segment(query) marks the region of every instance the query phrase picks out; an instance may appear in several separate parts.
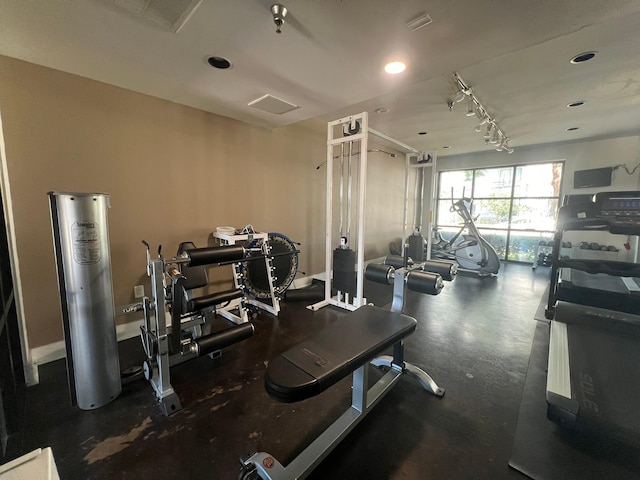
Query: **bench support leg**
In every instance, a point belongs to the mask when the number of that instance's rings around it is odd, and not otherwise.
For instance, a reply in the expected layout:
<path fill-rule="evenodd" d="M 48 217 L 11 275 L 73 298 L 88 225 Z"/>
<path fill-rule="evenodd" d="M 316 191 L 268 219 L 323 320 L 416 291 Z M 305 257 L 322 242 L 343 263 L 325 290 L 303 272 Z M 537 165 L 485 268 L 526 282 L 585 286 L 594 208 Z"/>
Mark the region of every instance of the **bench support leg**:
<path fill-rule="evenodd" d="M 420 368 L 410 363 L 404 362 L 404 345 L 402 341 L 395 344 L 393 348 L 393 356 L 381 356 L 369 362 L 376 367 L 386 367 L 392 369 L 398 369 L 416 379 L 426 391 L 439 397 L 443 396 L 445 392 L 444 388 L 440 388 L 429 374 Z"/>
<path fill-rule="evenodd" d="M 404 373 L 416 379 L 426 391 L 439 397 L 443 397 L 445 392 L 444 388 L 440 388 L 430 375 L 420 368 L 410 363 L 404 362 L 401 368 L 404 368 Z M 389 356 L 380 356 L 369 363 L 377 367 L 382 367 L 395 368 L 398 366 L 393 363 L 393 357 Z"/>
<path fill-rule="evenodd" d="M 272 456 L 265 452 L 258 452 L 241 461 L 246 475 L 240 478 L 255 478 L 255 472 L 261 478 L 267 480 L 280 480 L 305 479 L 314 469 L 358 424 L 365 416 L 401 378 L 403 371 L 398 369 L 392 368 L 380 379 L 371 388 L 367 389 L 368 365 L 364 365 L 353 372 L 353 390 L 351 407 L 346 411 L 289 464 L 285 467 Z"/>

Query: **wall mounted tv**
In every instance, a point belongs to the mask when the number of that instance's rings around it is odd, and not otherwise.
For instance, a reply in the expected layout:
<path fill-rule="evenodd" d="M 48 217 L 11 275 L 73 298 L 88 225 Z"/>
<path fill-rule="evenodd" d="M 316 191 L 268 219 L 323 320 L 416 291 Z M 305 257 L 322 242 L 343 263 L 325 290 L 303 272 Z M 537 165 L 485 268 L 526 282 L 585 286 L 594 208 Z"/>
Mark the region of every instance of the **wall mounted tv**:
<path fill-rule="evenodd" d="M 578 188 L 601 187 L 610 186 L 612 181 L 612 175 L 613 167 L 604 167 L 606 168 L 601 168 L 577 171 L 574 172 L 574 188 Z"/>

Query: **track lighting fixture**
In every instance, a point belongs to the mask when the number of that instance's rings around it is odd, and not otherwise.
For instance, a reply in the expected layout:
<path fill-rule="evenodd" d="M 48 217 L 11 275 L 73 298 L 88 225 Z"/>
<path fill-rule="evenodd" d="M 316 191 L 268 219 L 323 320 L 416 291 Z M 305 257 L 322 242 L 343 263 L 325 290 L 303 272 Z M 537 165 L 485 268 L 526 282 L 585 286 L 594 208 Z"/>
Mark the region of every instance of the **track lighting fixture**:
<path fill-rule="evenodd" d="M 488 122 L 489 119 L 486 113 L 479 107 L 477 107 L 476 110 L 476 117 L 477 117 L 479 121 L 479 125 L 483 125 Z"/>
<path fill-rule="evenodd" d="M 487 124 L 487 129 L 483 137 L 486 145 L 495 145 L 497 151 L 506 151 L 513 154 L 513 148 L 508 146 L 509 139 L 500 128 L 495 119 L 491 118 L 488 111 L 475 95 L 471 87 L 466 84 L 456 71 L 454 74 L 454 80 L 456 87 L 456 93 L 453 99 L 447 100 L 447 106 L 451 112 L 455 103 L 462 102 L 466 97 L 468 104 L 466 115 L 470 117 L 475 116 L 479 123 L 475 126 L 474 131 L 480 133 L 483 125 Z"/>

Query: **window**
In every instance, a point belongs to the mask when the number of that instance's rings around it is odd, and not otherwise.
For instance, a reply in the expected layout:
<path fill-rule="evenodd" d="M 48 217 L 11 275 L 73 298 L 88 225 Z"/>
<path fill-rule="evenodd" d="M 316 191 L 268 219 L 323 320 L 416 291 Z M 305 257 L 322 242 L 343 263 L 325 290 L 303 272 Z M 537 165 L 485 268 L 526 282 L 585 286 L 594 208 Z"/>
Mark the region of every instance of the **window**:
<path fill-rule="evenodd" d="M 502 260 L 533 262 L 535 258 L 536 248 L 540 240 L 550 240 L 553 235 L 559 201 L 563 162 L 550 163 L 443 172 L 439 174 L 436 223 L 437 229 L 444 238 L 450 238 L 461 229 L 462 219 L 454 212 L 449 211 L 453 201 L 463 197 L 473 198 L 472 215 L 482 236 L 493 245 Z"/>

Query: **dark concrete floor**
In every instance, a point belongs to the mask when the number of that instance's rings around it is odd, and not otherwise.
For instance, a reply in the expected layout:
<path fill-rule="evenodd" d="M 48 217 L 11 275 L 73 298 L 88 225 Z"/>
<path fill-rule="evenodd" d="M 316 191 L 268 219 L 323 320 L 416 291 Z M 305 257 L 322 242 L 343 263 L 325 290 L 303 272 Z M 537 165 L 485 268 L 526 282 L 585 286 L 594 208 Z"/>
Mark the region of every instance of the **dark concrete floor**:
<path fill-rule="evenodd" d="M 20 437 L 21 455 L 39 447 L 51 446 L 60 475 L 64 480 L 93 479 L 237 478 L 240 456 L 250 451 L 267 451 L 285 464 L 350 405 L 350 377 L 343 380 L 319 396 L 294 404 L 281 404 L 268 397 L 262 384 L 267 361 L 330 323 L 343 321 L 348 312 L 331 307 L 313 313 L 305 308 L 306 303 L 285 303 L 278 318 L 262 312 L 255 321 L 255 336 L 230 348 L 219 359 L 200 358 L 171 369 L 172 381 L 184 408 L 169 418 L 163 416 L 146 381 L 140 380 L 124 386 L 122 395 L 112 403 L 95 411 L 82 411 L 69 405 L 64 361 L 58 361 L 40 367 L 41 384 L 27 389 L 25 425 Z M 497 277 L 481 279 L 460 275 L 437 297 L 409 293 L 405 313 L 418 318 L 418 331 L 406 340 L 405 360 L 426 369 L 447 393 L 440 399 L 426 393 L 411 378 L 405 377 L 313 473 L 312 479 L 424 479 L 428 478 L 483 479 L 524 478 L 508 466 L 536 321 L 534 317 L 549 278 L 549 269 L 510 264 L 504 265 Z M 140 364 L 144 356 L 137 338 L 121 342 L 121 367 Z M 391 288 L 367 283 L 365 292 L 371 302 L 382 307 L 391 300 Z"/>

